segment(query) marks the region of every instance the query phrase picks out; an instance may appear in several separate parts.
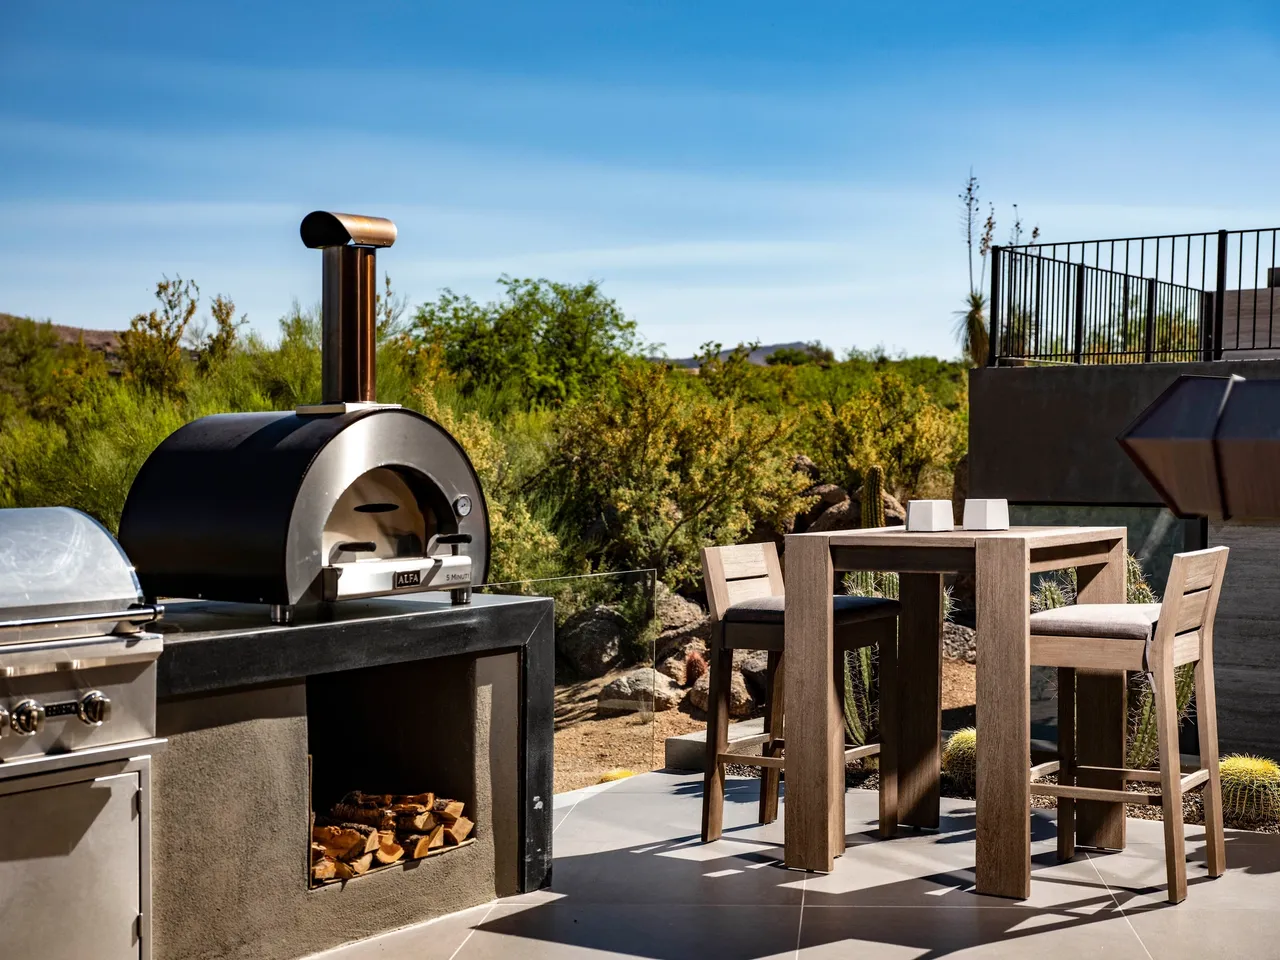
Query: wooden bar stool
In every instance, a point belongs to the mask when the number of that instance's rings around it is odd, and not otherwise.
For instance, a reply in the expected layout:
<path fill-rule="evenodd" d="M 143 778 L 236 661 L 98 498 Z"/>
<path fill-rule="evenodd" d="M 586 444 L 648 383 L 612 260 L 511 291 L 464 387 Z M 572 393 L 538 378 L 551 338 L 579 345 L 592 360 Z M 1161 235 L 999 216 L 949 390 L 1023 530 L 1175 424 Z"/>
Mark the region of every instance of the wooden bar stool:
<path fill-rule="evenodd" d="M 1075 800 L 1117 801 L 1162 806 L 1169 902 L 1180 903 L 1187 894 L 1182 794 L 1203 783 L 1207 864 L 1210 877 L 1218 877 L 1226 870 L 1211 635 L 1229 549 L 1223 546 L 1174 556 L 1163 601 L 1157 604 L 1080 604 L 1030 615 L 1031 664 L 1058 668 L 1059 726 L 1059 760 L 1032 767 L 1031 780 L 1056 771 L 1058 785 L 1036 784 L 1034 793 L 1058 797 L 1058 856 L 1062 861 L 1073 857 Z M 1159 771 L 1077 765 L 1075 754 L 1075 670 L 1147 672 L 1152 682 L 1158 734 Z M 1199 737 L 1200 767 L 1184 770 L 1180 764 L 1175 667 L 1195 662 L 1195 698 Z M 1096 779 L 1099 775 L 1160 784 L 1160 793 L 1141 793 L 1079 785 L 1077 779 Z"/>
<path fill-rule="evenodd" d="M 725 763 L 735 763 L 763 768 L 758 822 L 767 824 L 777 819 L 780 773 L 783 768 L 784 732 L 784 585 L 776 545 L 770 542 L 702 549 L 702 561 L 712 628 L 709 650 L 710 686 L 708 701 L 707 747 L 702 816 L 702 842 L 718 839 L 722 834 Z M 897 600 L 846 596 L 834 597 L 834 642 L 839 652 L 878 644 L 880 691 L 879 708 L 881 732 L 896 730 L 896 636 L 899 605 Z M 768 650 L 763 734 L 728 743 L 728 727 L 734 650 Z M 879 827 L 881 837 L 893 836 L 897 827 L 897 773 L 892 751 L 877 743 L 847 749 L 845 760 L 880 754 Z M 835 657 L 835 682 L 843 689 L 843 656 Z M 762 749 L 760 757 L 745 752 L 758 744 Z"/>

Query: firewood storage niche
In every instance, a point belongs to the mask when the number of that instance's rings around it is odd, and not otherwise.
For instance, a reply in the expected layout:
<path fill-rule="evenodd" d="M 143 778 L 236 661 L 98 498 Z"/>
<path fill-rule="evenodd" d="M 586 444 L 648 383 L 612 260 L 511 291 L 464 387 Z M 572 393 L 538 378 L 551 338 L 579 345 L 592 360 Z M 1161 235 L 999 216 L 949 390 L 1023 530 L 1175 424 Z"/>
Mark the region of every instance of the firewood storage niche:
<path fill-rule="evenodd" d="M 391 869 L 412 869 L 426 857 L 459 855 L 491 828 L 488 791 L 488 725 L 474 704 L 474 659 L 450 657 L 308 677 L 306 683 L 307 725 L 312 823 L 306 873 L 311 887 L 360 879 Z M 483 752 L 486 777 L 477 777 L 477 758 Z"/>

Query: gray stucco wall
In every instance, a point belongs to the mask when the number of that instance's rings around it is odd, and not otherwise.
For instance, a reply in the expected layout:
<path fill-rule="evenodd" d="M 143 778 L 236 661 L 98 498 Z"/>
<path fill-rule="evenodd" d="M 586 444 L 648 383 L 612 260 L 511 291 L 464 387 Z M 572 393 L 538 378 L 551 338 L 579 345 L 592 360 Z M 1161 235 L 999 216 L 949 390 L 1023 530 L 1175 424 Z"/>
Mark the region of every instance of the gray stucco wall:
<path fill-rule="evenodd" d="M 1209 544 L 1229 546 L 1230 550 L 1214 631 L 1214 650 L 1220 747 L 1224 751 L 1254 752 L 1280 758 L 1280 525 L 1214 523 L 1209 526 Z"/>
<path fill-rule="evenodd" d="M 1029 503 L 1160 504 L 1153 490 L 1116 443 L 1115 437 L 1180 375 L 1242 376 L 1254 379 L 1280 379 L 1280 360 L 1260 360 L 1206 363 L 979 368 L 970 373 L 970 422 L 969 495 Z"/>
<path fill-rule="evenodd" d="M 482 903 L 514 890 L 514 849 L 495 856 L 495 836 L 511 845 L 517 806 L 514 778 L 506 774 L 495 795 L 492 766 L 514 765 L 516 725 L 512 690 L 518 690 L 517 657 L 500 655 L 481 660 L 451 658 L 392 667 L 381 685 L 381 698 L 414 705 L 418 740 L 404 769 L 428 771 L 433 763 L 455 784 L 464 767 L 477 842 L 448 854 L 368 874 L 344 884 L 308 889 L 309 752 L 325 750 L 325 743 L 308 743 L 306 680 L 161 702 L 158 713 L 159 732 L 170 739 L 166 751 L 156 757 L 153 808 L 155 960 L 228 959 L 289 960 Z M 373 738 L 379 734 L 379 700 L 357 686 L 351 699 L 332 706 Z"/>

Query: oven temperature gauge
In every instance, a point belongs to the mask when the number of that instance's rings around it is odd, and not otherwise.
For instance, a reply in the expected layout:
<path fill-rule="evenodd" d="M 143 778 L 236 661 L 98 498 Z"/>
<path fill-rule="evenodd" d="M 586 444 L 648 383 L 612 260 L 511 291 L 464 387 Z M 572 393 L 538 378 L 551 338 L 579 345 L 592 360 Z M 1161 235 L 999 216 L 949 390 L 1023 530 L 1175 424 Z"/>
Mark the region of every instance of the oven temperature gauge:
<path fill-rule="evenodd" d="M 456 515 L 460 517 L 466 517 L 472 512 L 472 502 L 469 496 L 463 495 L 456 498 L 453 505 Z"/>

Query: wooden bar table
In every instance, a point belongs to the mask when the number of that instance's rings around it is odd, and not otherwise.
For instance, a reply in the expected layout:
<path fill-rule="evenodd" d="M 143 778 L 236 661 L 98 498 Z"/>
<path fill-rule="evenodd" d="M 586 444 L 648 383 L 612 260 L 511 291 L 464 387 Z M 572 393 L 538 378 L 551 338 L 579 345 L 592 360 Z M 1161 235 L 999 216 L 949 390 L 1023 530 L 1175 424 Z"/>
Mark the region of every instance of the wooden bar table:
<path fill-rule="evenodd" d="M 786 747 L 785 862 L 789 868 L 828 872 L 845 847 L 844 723 L 836 682 L 840 667 L 832 643 L 832 594 L 835 571 L 864 570 L 899 572 L 901 609 L 898 654 L 898 737 L 885 736 L 889 760 L 897 754 L 899 822 L 928 829 L 939 826 L 943 573 L 972 573 L 976 578 L 977 682 L 976 886 L 979 893 L 1022 899 L 1030 893 L 1030 818 L 1029 599 L 1030 573 L 1077 568 L 1079 603 L 1125 602 L 1125 528 L 1045 526 L 993 531 L 908 532 L 902 527 L 788 535 L 785 550 Z M 1122 768 L 1126 721 L 1124 674 L 1077 672 L 1077 751 L 1081 765 Z M 1077 802 L 1076 834 L 1079 845 L 1123 849 L 1126 830 L 1122 803 Z M 1104 772 L 1087 785 L 1123 788 L 1123 782 Z"/>

